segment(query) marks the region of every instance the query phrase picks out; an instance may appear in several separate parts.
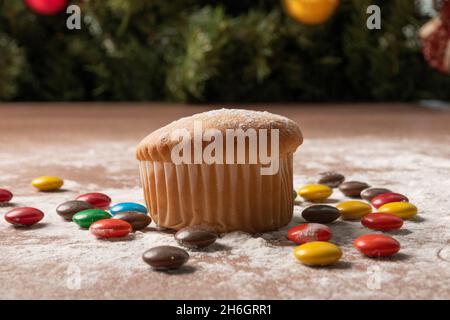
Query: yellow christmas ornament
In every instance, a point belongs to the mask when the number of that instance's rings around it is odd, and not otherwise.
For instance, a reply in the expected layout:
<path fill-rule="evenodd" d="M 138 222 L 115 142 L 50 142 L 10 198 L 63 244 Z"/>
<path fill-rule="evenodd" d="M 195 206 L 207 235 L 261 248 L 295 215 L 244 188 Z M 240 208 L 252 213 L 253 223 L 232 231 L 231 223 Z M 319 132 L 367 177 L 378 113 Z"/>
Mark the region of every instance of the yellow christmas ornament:
<path fill-rule="evenodd" d="M 290 16 L 300 22 L 306 24 L 310 25 L 314 25 L 321 24 L 328 20 L 335 11 L 339 4 L 339 0 L 283 0 L 284 2 L 285 9 Z"/>

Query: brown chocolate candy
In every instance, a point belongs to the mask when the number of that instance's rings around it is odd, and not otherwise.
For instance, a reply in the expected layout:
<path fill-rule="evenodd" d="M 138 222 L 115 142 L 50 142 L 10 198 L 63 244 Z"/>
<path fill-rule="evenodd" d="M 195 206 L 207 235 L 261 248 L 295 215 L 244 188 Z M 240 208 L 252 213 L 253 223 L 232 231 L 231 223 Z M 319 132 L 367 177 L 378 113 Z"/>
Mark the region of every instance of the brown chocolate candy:
<path fill-rule="evenodd" d="M 303 209 L 302 216 L 306 221 L 314 223 L 319 223 L 323 224 L 326 223 L 330 223 L 334 221 L 339 218 L 341 214 L 339 210 L 335 207 L 328 205 L 313 205 Z"/>
<path fill-rule="evenodd" d="M 57 207 L 56 211 L 60 216 L 66 220 L 71 221 L 72 221 L 72 217 L 77 213 L 86 210 L 95 208 L 92 205 L 84 201 L 74 200 L 72 201 L 68 201 L 61 204 Z"/>
<path fill-rule="evenodd" d="M 148 215 L 141 212 L 129 211 L 126 211 L 115 214 L 112 218 L 115 219 L 119 219 L 127 222 L 131 224 L 133 230 L 139 230 L 143 229 L 148 226 L 151 222 L 152 221 L 150 217 Z"/>
<path fill-rule="evenodd" d="M 178 269 L 188 261 L 189 255 L 187 251 L 183 249 L 177 247 L 171 246 L 158 246 L 150 249 L 145 252 L 142 257 L 144 261 L 156 270 L 169 270 Z"/>
<path fill-rule="evenodd" d="M 361 191 L 360 196 L 365 200 L 370 202 L 372 199 L 378 195 L 385 193 L 391 193 L 392 191 L 388 189 L 384 188 L 370 187 Z"/>
<path fill-rule="evenodd" d="M 370 187 L 367 183 L 356 181 L 350 181 L 342 183 L 339 187 L 339 190 L 345 195 L 349 197 L 356 198 L 360 198 L 361 191 L 365 189 Z"/>
<path fill-rule="evenodd" d="M 331 188 L 335 188 L 339 186 L 345 179 L 344 175 L 341 174 L 336 172 L 321 172 L 323 173 L 319 173 L 319 178 L 318 182 L 319 184 L 323 184 L 328 186 Z"/>
<path fill-rule="evenodd" d="M 190 226 L 179 230 L 175 235 L 175 238 L 179 244 L 185 247 L 190 248 L 196 249 L 203 248 L 210 245 L 215 242 L 218 236 L 216 232 L 208 227 L 198 226 Z"/>

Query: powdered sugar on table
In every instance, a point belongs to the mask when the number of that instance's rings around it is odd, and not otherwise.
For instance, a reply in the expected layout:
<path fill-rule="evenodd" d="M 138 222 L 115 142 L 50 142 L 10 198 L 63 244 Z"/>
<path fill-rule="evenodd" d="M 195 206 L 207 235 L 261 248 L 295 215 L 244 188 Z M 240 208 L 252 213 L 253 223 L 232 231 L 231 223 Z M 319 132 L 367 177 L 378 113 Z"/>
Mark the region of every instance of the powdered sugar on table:
<path fill-rule="evenodd" d="M 351 246 L 357 236 L 370 232 L 358 222 L 338 221 L 330 225 L 333 232 L 332 241 L 342 247 L 345 255 L 335 267 L 321 268 L 306 267 L 296 261 L 292 253 L 294 246 L 286 237 L 287 229 L 303 221 L 300 214 L 306 203 L 298 203 L 292 223 L 281 230 L 258 235 L 236 232 L 224 235 L 211 247 L 203 251 L 190 251 L 191 259 L 185 268 L 169 273 L 153 272 L 140 258 L 145 250 L 158 245 L 177 245 L 170 232 L 158 231 L 154 225 L 125 239 L 112 241 L 98 240 L 87 231 L 79 229 L 75 224 L 63 221 L 55 212 L 57 205 L 83 192 L 100 191 L 110 195 L 115 203 L 125 201 L 143 202 L 136 163 L 133 159 L 134 143 L 130 141 L 102 143 L 102 148 L 92 145 L 58 147 L 58 153 L 49 162 L 45 155 L 53 151 L 44 149 L 27 157 L 17 152 L 14 161 L 7 157 L 0 158 L 0 168 L 9 175 L 0 177 L 0 184 L 15 191 L 14 206 L 34 206 L 46 212 L 45 220 L 30 229 L 16 229 L 2 221 L 0 228 L 0 241 L 2 249 L 2 262 L 0 266 L 0 298 L 255 298 L 259 299 L 284 298 L 450 298 L 450 251 L 449 238 L 450 179 L 446 179 L 450 165 L 449 154 L 432 148 L 426 143 L 405 144 L 402 140 L 380 141 L 362 138 L 344 142 L 337 139 L 317 139 L 307 141 L 295 156 L 295 187 L 312 182 L 318 172 L 333 169 L 344 173 L 348 178 L 366 181 L 373 186 L 383 186 L 407 195 L 419 208 L 419 217 L 413 221 L 407 221 L 403 229 L 390 233 L 401 242 L 402 248 L 398 255 L 389 259 L 370 259 L 363 256 Z M 54 193 L 37 193 L 28 186 L 29 180 L 41 170 L 43 163 L 66 177 L 65 191 Z M 336 189 L 329 202 L 334 203 L 345 198 Z M 2 206 L 0 213 L 4 213 L 10 209 Z M 324 149 L 331 156 L 323 156 Z M 84 178 L 75 180 L 76 175 Z"/>
<path fill-rule="evenodd" d="M 332 241 L 342 247 L 344 254 L 340 263 L 323 269 L 307 267 L 296 261 L 292 253 L 295 245 L 286 239 L 287 229 L 303 221 L 300 214 L 306 203 L 298 203 L 292 223 L 278 231 L 257 235 L 236 232 L 224 235 L 215 244 L 204 251 L 190 251 L 191 258 L 187 265 L 178 271 L 169 273 L 154 272 L 141 259 L 142 252 L 154 246 L 164 244 L 177 245 L 171 233 L 156 230 L 154 225 L 125 239 L 112 241 L 99 240 L 73 223 L 65 222 L 55 212 L 57 205 L 82 193 L 97 191 L 109 194 L 115 203 L 126 201 L 143 202 L 143 193 L 139 185 L 139 172 L 135 152 L 137 142 L 150 132 L 176 119 L 208 109 L 201 106 L 136 105 L 132 106 L 62 105 L 56 106 L 8 106 L 0 111 L 0 187 L 9 189 L 14 193 L 13 206 L 34 206 L 46 212 L 45 220 L 30 229 L 17 229 L 4 222 L 3 215 L 12 207 L 0 207 L 0 298 L 44 298 L 73 299 L 80 298 L 211 299 L 232 298 L 281 299 L 330 298 L 345 299 L 450 298 L 450 181 L 448 177 L 450 165 L 450 148 L 449 113 L 429 111 L 410 106 L 309 106 L 264 108 L 271 112 L 285 115 L 297 122 L 304 133 L 305 141 L 294 157 L 295 188 L 314 181 L 319 172 L 333 170 L 343 173 L 348 179 L 364 181 L 373 186 L 385 187 L 406 195 L 419 209 L 418 219 L 405 222 L 403 229 L 389 233 L 401 242 L 400 254 L 388 259 L 368 259 L 353 248 L 352 243 L 357 236 L 371 232 L 358 222 L 338 221 L 329 225 L 333 232 Z M 53 193 L 38 193 L 30 187 L 31 178 L 49 174 L 65 178 L 64 191 Z M 328 202 L 332 205 L 345 198 L 336 189 Z"/>

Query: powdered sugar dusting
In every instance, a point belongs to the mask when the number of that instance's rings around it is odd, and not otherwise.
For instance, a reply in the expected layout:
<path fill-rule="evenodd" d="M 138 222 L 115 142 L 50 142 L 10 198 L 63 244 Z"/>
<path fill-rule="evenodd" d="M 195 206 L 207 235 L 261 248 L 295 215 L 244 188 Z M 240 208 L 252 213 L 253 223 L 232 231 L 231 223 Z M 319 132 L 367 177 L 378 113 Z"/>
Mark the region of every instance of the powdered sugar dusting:
<path fill-rule="evenodd" d="M 142 232 L 137 232 L 125 239 L 109 241 L 95 239 L 88 231 L 80 229 L 75 224 L 63 221 L 55 212 L 57 205 L 83 192 L 100 191 L 110 195 L 115 203 L 126 201 L 144 203 L 139 181 L 137 162 L 134 158 L 134 141 L 103 143 L 101 148 L 88 144 L 77 146 L 61 146 L 49 165 L 55 173 L 66 178 L 65 191 L 56 193 L 38 193 L 29 188 L 29 180 L 42 171 L 50 149 L 27 157 L 17 153 L 13 162 L 10 157 L 0 157 L 0 170 L 9 174 L 0 176 L 0 186 L 9 186 L 15 194 L 14 204 L 34 206 L 44 211 L 47 215 L 41 223 L 29 229 L 16 229 L 2 221 L 0 225 L 0 244 L 2 248 L 2 262 L 0 266 L 0 298 L 189 298 L 256 298 L 260 299 L 339 298 L 450 298 L 449 284 L 441 279 L 450 279 L 450 192 L 450 181 L 447 177 L 450 166 L 450 151 L 437 144 L 431 147 L 429 142 L 397 140 L 384 141 L 368 138 L 350 139 L 322 139 L 308 140 L 295 155 L 295 188 L 314 181 L 320 171 L 337 170 L 350 179 L 365 181 L 373 186 L 387 187 L 408 196 L 419 209 L 419 217 L 413 221 L 406 221 L 403 229 L 389 233 L 401 242 L 402 248 L 398 255 L 390 259 L 370 259 L 362 256 L 351 245 L 357 236 L 370 232 L 358 222 L 338 221 L 329 225 L 333 233 L 332 241 L 343 248 L 344 256 L 337 265 L 327 268 L 312 268 L 301 265 L 293 256 L 294 245 L 285 237 L 289 228 L 303 221 L 301 211 L 309 203 L 297 202 L 292 223 L 278 231 L 256 235 L 237 232 L 222 235 L 214 245 L 202 251 L 189 251 L 191 257 L 187 266 L 178 272 L 167 273 L 153 272 L 140 258 L 145 250 L 158 245 L 177 245 L 171 233 L 157 230 L 154 224 Z M 333 205 L 346 198 L 335 189 L 327 204 Z M 1 216 L 8 211 L 9 207 L 0 207 Z"/>
<path fill-rule="evenodd" d="M 240 129 L 245 130 L 252 129 L 256 130 L 263 129 L 277 129 L 280 133 L 280 145 L 286 149 L 280 149 L 284 152 L 293 152 L 302 142 L 302 135 L 297 123 L 285 117 L 264 111 L 257 111 L 241 109 L 226 109 L 222 108 L 192 115 L 188 117 L 184 117 L 156 130 L 143 139 L 138 147 L 137 153 L 139 160 L 163 160 L 167 161 L 171 158 L 166 154 L 168 150 L 172 150 L 173 147 L 180 142 L 180 130 L 187 130 L 187 134 L 198 137 L 195 131 L 195 126 L 200 124 L 204 134 L 208 129 L 220 130 L 226 139 L 226 130 Z"/>

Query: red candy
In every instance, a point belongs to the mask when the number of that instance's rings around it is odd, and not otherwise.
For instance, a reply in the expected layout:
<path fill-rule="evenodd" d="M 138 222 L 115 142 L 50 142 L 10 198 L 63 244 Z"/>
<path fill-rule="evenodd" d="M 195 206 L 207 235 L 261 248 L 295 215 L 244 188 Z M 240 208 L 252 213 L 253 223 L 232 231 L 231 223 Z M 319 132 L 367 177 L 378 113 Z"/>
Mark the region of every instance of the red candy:
<path fill-rule="evenodd" d="M 361 219 L 361 223 L 366 227 L 371 229 L 380 230 L 395 230 L 401 228 L 403 224 L 403 219 L 394 215 L 390 214 L 380 213 L 372 213 L 365 216 Z"/>
<path fill-rule="evenodd" d="M 0 189 L 0 203 L 8 202 L 12 199 L 13 195 L 9 190 L 4 189 Z"/>
<path fill-rule="evenodd" d="M 378 208 L 387 203 L 396 202 L 409 202 L 409 201 L 407 197 L 401 194 L 395 193 L 384 193 L 375 197 L 371 200 L 371 204 L 376 208 Z"/>
<path fill-rule="evenodd" d="M 392 237 L 386 235 L 380 234 L 368 234 L 358 237 L 354 242 L 354 247 L 366 255 L 370 257 L 385 257 L 390 256 L 396 253 L 400 250 L 400 243 Z"/>
<path fill-rule="evenodd" d="M 110 238 L 123 237 L 129 234 L 132 230 L 131 224 L 123 220 L 117 219 L 103 219 L 95 222 L 90 225 L 89 229 L 91 233 L 97 237 L 102 238 Z"/>
<path fill-rule="evenodd" d="M 88 194 L 79 195 L 76 199 L 76 200 L 83 201 L 87 202 L 93 206 L 93 207 L 101 209 L 107 209 L 111 203 L 111 198 L 108 196 L 104 194 L 100 193 L 86 193 Z"/>
<path fill-rule="evenodd" d="M 288 234 L 288 238 L 292 241 L 298 244 L 303 244 L 308 242 L 317 241 L 327 241 L 331 238 L 332 234 L 331 230 L 326 226 L 321 224 L 315 223 L 306 223 L 304 224 L 300 224 L 289 229 Z"/>
<path fill-rule="evenodd" d="M 44 217 L 44 213 L 36 208 L 28 207 L 19 207 L 21 208 L 16 208 L 10 211 L 5 214 L 5 220 L 10 223 L 17 226 L 30 226 L 40 221 Z"/>

